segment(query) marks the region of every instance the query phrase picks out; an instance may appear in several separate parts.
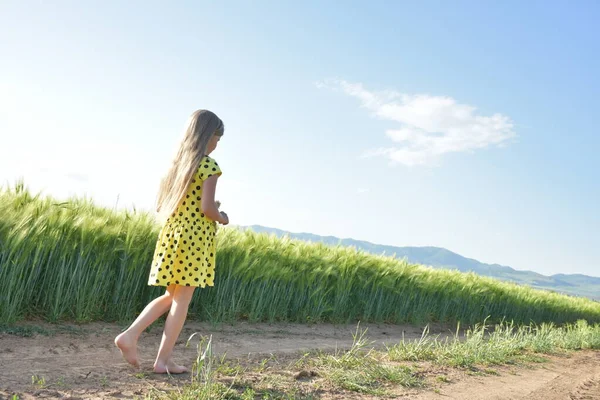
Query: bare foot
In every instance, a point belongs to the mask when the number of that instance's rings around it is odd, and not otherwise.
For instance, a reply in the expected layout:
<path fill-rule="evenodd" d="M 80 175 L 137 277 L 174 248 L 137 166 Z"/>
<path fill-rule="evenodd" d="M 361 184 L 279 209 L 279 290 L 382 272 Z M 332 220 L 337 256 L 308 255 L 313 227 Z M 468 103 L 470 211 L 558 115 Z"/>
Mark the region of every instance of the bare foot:
<path fill-rule="evenodd" d="M 130 364 L 136 367 L 139 367 L 139 363 L 137 355 L 137 340 L 125 331 L 116 337 L 114 341 L 116 346 L 119 348 L 124 359 Z"/>
<path fill-rule="evenodd" d="M 170 359 L 166 364 L 155 362 L 154 367 L 154 373 L 165 374 L 167 373 L 172 374 L 179 374 L 184 373 L 189 371 L 186 367 L 178 365 Z"/>

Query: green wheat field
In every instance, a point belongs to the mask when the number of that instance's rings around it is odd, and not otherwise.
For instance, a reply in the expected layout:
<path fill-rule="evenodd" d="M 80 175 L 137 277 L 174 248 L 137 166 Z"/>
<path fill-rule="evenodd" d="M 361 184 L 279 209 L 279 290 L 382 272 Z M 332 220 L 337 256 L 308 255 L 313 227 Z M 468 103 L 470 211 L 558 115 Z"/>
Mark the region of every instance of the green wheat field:
<path fill-rule="evenodd" d="M 421 324 L 431 322 L 474 324 L 486 320 L 491 323 L 509 320 L 519 324 L 551 322 L 559 324 L 584 320 L 594 324 L 600 322 L 600 303 L 584 298 L 577 298 L 449 270 L 437 270 L 355 250 L 278 238 L 225 227 L 218 233 L 218 255 L 215 287 L 198 291 L 190 308 L 191 318 L 217 322 L 230 321 L 351 322 L 355 321 Z M 147 286 L 149 267 L 159 229 L 150 213 L 133 211 L 116 211 L 96 206 L 88 199 L 73 199 L 63 202 L 30 193 L 21 182 L 0 192 L 0 323 L 10 323 L 30 318 L 39 318 L 49 321 L 122 321 L 132 319 L 150 300 L 164 289 Z"/>

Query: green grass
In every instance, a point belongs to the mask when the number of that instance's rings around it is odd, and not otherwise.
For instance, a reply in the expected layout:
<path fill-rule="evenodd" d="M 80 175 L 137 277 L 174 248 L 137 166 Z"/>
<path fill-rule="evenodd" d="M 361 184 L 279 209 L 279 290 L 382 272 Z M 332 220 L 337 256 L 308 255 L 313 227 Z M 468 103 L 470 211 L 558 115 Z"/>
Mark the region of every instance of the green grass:
<path fill-rule="evenodd" d="M 386 394 L 385 386 L 390 384 L 408 387 L 418 387 L 423 386 L 422 379 L 417 376 L 415 369 L 402 365 L 393 365 L 384 362 L 381 353 L 369 348 L 372 344 L 366 337 L 366 330 L 361 331 L 357 328 L 352 347 L 347 351 L 337 351 L 333 354 L 319 353 L 314 357 L 306 357 L 298 362 L 296 366 L 315 368 L 318 376 L 323 376 L 336 386 L 346 390 L 375 395 L 382 395 Z"/>
<path fill-rule="evenodd" d="M 24 337 L 33 337 L 34 335 L 53 336 L 57 334 L 83 335 L 88 333 L 87 329 L 80 327 L 72 327 L 74 326 L 55 324 L 57 325 L 42 327 L 44 326 L 33 325 L 28 323 L 26 324 L 0 324 L 0 334 L 4 333 L 5 334 Z"/>
<path fill-rule="evenodd" d="M 473 328 L 466 331 L 463 338 L 456 334 L 452 339 L 438 340 L 438 336 L 431 336 L 426 328 L 420 340 L 403 341 L 387 349 L 391 361 L 432 361 L 438 364 L 460 367 L 472 367 L 479 364 L 492 365 L 519 362 L 524 355 L 527 361 L 531 361 L 530 353 L 540 353 L 547 354 L 559 351 L 589 349 L 600 349 L 600 324 L 590 325 L 584 319 L 572 324 L 558 327 L 551 323 L 545 323 L 540 325 L 516 326 L 512 323 L 500 323 L 491 330 L 484 324 L 478 324 Z"/>
<path fill-rule="evenodd" d="M 47 329 L 37 326 L 17 326 L 0 324 L 0 333 L 4 333 L 6 334 L 24 337 L 32 337 L 35 335 L 41 335 L 48 336 L 52 333 Z"/>
<path fill-rule="evenodd" d="M 175 400 L 202 399 L 314 399 L 317 388 L 306 388 L 314 385 L 313 379 L 325 382 L 324 386 L 349 391 L 375 395 L 386 395 L 389 385 L 398 385 L 406 387 L 418 387 L 423 385 L 422 379 L 416 376 L 413 368 L 399 365 L 387 365 L 381 362 L 378 352 L 366 348 L 371 344 L 365 337 L 366 331 L 357 330 L 351 350 L 345 351 L 337 351 L 333 354 L 319 353 L 309 353 L 310 358 L 302 358 L 292 363 L 287 367 L 295 370 L 294 377 L 289 373 L 281 373 L 281 368 L 287 368 L 278 363 L 273 358 L 261 360 L 257 369 L 237 364 L 232 369 L 231 362 L 212 354 L 212 337 L 200 337 L 197 346 L 197 358 L 192 369 L 191 383 L 168 391 L 152 390 L 147 394 L 146 399 L 171 399 Z M 232 370 L 237 372 L 227 385 L 222 380 L 229 377 Z M 277 367 L 266 366 L 271 361 L 275 361 Z M 193 334 L 188 343 L 193 340 Z M 311 368 L 309 373 L 305 368 Z"/>
<path fill-rule="evenodd" d="M 153 390 L 145 397 L 152 400 L 225 399 L 308 399 L 326 397 L 344 398 L 350 397 L 352 392 L 384 398 L 398 398 L 398 392 L 408 388 L 432 389 L 439 392 L 434 386 L 452 381 L 443 372 L 448 372 L 448 366 L 476 376 L 500 375 L 495 366 L 518 363 L 526 367 L 527 363 L 544 361 L 541 355 L 584 349 L 600 349 L 600 324 L 592 326 L 583 321 L 561 327 L 546 324 L 516 327 L 512 324 L 501 323 L 494 326 L 479 324 L 465 333 L 441 341 L 424 330 L 421 341 L 405 340 L 389 348 L 375 349 L 367 337 L 367 331 L 357 328 L 351 349 L 329 352 L 315 351 L 306 353 L 286 365 L 279 362 L 269 364 L 269 360 L 262 360 L 258 375 L 255 368 L 239 365 L 212 354 L 212 338 L 200 338 L 198 345 L 198 356 L 194 366 L 191 383 L 168 391 Z M 439 370 L 431 367 L 431 362 L 440 366 Z M 230 373 L 236 371 L 232 379 Z"/>
<path fill-rule="evenodd" d="M 397 323 L 460 322 L 464 325 L 471 325 L 487 318 L 490 323 L 507 319 L 519 324 L 551 322 L 559 324 L 583 319 L 591 323 L 600 322 L 600 303 L 529 288 L 455 271 L 431 269 L 387 257 L 371 255 L 351 248 L 335 248 L 230 229 L 221 229 L 218 236 L 217 273 L 215 287 L 198 290 L 190 307 L 191 317 L 214 322 L 242 320 L 260 321 L 333 322 L 367 321 Z M 29 318 L 40 318 L 50 321 L 130 320 L 153 298 L 165 289 L 147 286 L 148 273 L 159 229 L 150 214 L 137 211 L 116 211 L 95 206 L 89 199 L 74 199 L 60 203 L 51 198 L 32 194 L 21 184 L 0 190 L 0 280 L 4 287 L 0 294 L 0 323 L 10 323 Z"/>

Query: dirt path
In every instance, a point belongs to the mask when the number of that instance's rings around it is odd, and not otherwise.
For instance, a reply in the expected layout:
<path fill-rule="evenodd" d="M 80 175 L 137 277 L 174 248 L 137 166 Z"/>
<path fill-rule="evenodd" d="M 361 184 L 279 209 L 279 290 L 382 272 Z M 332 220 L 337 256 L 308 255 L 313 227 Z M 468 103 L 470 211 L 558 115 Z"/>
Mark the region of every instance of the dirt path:
<path fill-rule="evenodd" d="M 579 351 L 566 356 L 544 356 L 550 361 L 528 367 L 507 367 L 493 368 L 499 375 L 489 376 L 471 376 L 457 372 L 452 383 L 440 387 L 439 394 L 431 391 L 421 393 L 407 398 L 425 400 L 438 399 L 501 400 L 516 399 L 539 400 L 600 400 L 600 351 Z"/>
<path fill-rule="evenodd" d="M 73 398 L 126 398 L 141 394 L 150 387 L 146 378 L 150 375 L 150 384 L 158 388 L 168 387 L 174 380 L 152 374 L 152 366 L 162 334 L 162 326 L 155 326 L 141 337 L 138 348 L 144 374 L 140 374 L 124 363 L 112 340 L 122 330 L 120 325 L 101 323 L 92 323 L 80 327 L 67 325 L 55 326 L 42 323 L 41 328 L 55 333 L 49 336 L 39 335 L 24 337 L 12 334 L 0 334 L 0 399 L 16 392 L 23 398 L 51 398 L 69 395 Z M 357 330 L 355 325 L 344 326 L 327 324 L 309 326 L 296 324 L 261 324 L 239 323 L 234 326 L 224 325 L 217 327 L 202 323 L 187 322 L 175 350 L 175 359 L 184 365 L 191 366 L 197 355 L 196 340 L 189 347 L 185 347 L 185 340 L 195 332 L 205 335 L 212 334 L 214 354 L 235 358 L 265 359 L 272 355 L 294 354 L 301 350 L 347 348 L 352 344 L 352 334 Z M 360 328 L 368 328 L 368 337 L 379 344 L 396 342 L 401 339 L 403 334 L 408 338 L 420 336 L 421 330 L 412 326 L 384 325 L 367 325 Z M 183 382 L 189 381 L 189 375 L 175 379 Z M 38 385 L 31 384 L 33 375 L 37 377 Z"/>
<path fill-rule="evenodd" d="M 124 363 L 112 341 L 122 328 L 116 324 L 94 323 L 82 326 L 60 325 L 40 325 L 52 335 L 37 334 L 29 338 L 13 334 L 0 334 L 0 399 L 9 398 L 15 393 L 22 399 L 46 398 L 95 399 L 129 398 L 144 395 L 151 387 L 164 388 L 189 382 L 189 375 L 173 379 L 152 374 L 151 369 L 163 329 L 158 325 L 143 336 L 139 344 L 142 370 L 134 370 Z M 472 377 L 455 371 L 450 383 L 439 386 L 439 392 L 406 390 L 404 398 L 427 399 L 600 399 L 600 352 L 579 352 L 567 358 L 551 357 L 552 361 L 530 369 L 502 367 L 497 369 L 499 376 Z M 183 343 L 192 333 L 213 334 L 214 354 L 235 358 L 261 360 L 273 354 L 284 358 L 303 350 L 345 348 L 351 345 L 356 325 L 345 326 L 325 324 L 311 326 L 291 324 L 259 324 L 239 323 L 234 326 L 223 325 L 218 327 L 194 322 L 187 324 L 175 351 L 175 358 L 189 367 L 197 357 L 195 344 L 186 348 Z M 421 337 L 421 329 L 411 326 L 383 325 L 361 325 L 368 328 L 367 336 L 378 345 L 398 342 L 402 337 L 411 338 Z M 433 333 L 451 334 L 449 330 L 434 326 Z"/>

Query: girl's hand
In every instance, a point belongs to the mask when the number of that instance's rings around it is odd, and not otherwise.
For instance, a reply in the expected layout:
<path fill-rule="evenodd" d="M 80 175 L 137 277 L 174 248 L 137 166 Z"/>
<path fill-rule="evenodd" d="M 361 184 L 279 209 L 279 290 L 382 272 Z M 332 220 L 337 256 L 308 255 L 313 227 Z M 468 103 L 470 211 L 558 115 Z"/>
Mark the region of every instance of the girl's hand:
<path fill-rule="evenodd" d="M 220 212 L 221 217 L 221 221 L 220 221 L 222 225 L 227 225 L 229 224 L 229 220 L 228 215 L 224 212 Z"/>

